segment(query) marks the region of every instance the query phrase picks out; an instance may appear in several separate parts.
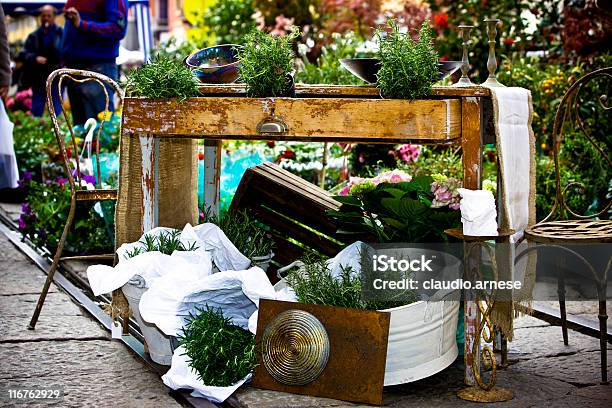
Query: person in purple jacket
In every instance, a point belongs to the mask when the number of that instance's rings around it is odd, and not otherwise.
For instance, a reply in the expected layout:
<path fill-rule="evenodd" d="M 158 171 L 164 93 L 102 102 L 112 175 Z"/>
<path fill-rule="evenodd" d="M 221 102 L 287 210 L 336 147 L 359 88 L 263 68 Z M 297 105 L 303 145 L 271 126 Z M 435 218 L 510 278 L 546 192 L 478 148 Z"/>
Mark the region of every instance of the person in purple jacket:
<path fill-rule="evenodd" d="M 64 34 L 62 50 L 62 57 L 66 67 L 97 72 L 116 80 L 118 76 L 118 69 L 115 61 L 119 51 L 119 42 L 126 34 L 128 4 L 128 0 L 67 0 L 65 7 L 66 23 L 64 29 Z M 103 90 L 98 84 L 92 82 L 81 85 L 69 84 L 68 91 L 74 124 L 84 124 L 88 118 L 95 117 L 105 109 L 105 96 Z M 111 109 L 115 109 L 112 103 L 113 92 L 111 88 L 107 87 L 111 101 Z"/>

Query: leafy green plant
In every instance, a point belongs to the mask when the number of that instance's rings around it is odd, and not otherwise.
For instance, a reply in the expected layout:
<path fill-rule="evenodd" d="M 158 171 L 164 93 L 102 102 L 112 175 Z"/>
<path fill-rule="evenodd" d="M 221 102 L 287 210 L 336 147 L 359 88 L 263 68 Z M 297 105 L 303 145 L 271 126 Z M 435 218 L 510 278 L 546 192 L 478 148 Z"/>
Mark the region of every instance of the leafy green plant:
<path fill-rule="evenodd" d="M 361 85 L 365 83 L 352 74 L 340 64 L 340 59 L 358 57 L 357 48 L 361 43 L 353 32 L 348 32 L 343 35 L 336 33 L 332 33 L 332 43 L 321 48 L 321 54 L 318 58 L 315 63 L 310 63 L 307 58 L 306 53 L 303 49 L 307 49 L 307 47 L 298 46 L 304 64 L 302 69 L 296 73 L 296 81 L 309 84 L 322 84 Z"/>
<path fill-rule="evenodd" d="M 70 191 L 66 179 L 58 178 L 55 182 L 42 183 L 25 179 L 21 183 L 27 191 L 26 202 L 22 204 L 18 227 L 24 238 L 29 238 L 36 246 L 45 247 L 52 252 L 57 248 L 62 233 L 67 220 L 70 204 Z M 113 220 L 114 208 L 114 201 L 102 201 L 101 206 L 104 217 L 100 216 L 94 209 L 92 204 L 77 203 L 75 222 L 69 232 L 65 246 L 66 253 L 76 254 L 95 254 L 112 252 L 114 245 L 114 224 Z"/>
<path fill-rule="evenodd" d="M 388 22 L 391 30 L 385 34 L 380 29 L 376 33 L 379 43 L 380 69 L 377 76 L 377 85 L 381 90 L 384 97 L 398 99 L 413 99 L 430 95 L 432 86 L 439 78 L 438 63 L 438 55 L 433 45 L 433 34 L 428 22 L 424 22 L 419 32 L 419 37 L 417 41 L 413 40 L 410 34 L 401 32 L 398 24 L 392 20 Z"/>
<path fill-rule="evenodd" d="M 270 234 L 254 219 L 250 215 L 246 210 L 240 211 L 228 212 L 221 218 L 213 216 L 206 210 L 203 222 L 210 222 L 218 225 L 225 234 L 241 253 L 250 259 L 261 256 L 266 256 L 270 254 L 274 247 L 274 242 L 271 238 Z"/>
<path fill-rule="evenodd" d="M 190 314 L 190 317 L 178 339 L 179 344 L 185 348 L 185 353 L 190 359 L 189 365 L 197 372 L 199 378 L 205 385 L 222 387 L 232 385 L 250 373 L 256 366 L 255 340 L 253 334 L 246 330 L 233 324 L 229 318 L 224 317 L 221 310 L 206 306 L 206 308 L 199 310 L 196 315 Z"/>
<path fill-rule="evenodd" d="M 181 232 L 177 230 L 173 230 L 169 231 L 163 231 L 157 236 L 147 234 L 137 242 L 142 243 L 142 246 L 136 247 L 126 253 L 126 258 L 130 258 L 145 252 L 150 252 L 157 251 L 170 256 L 175 251 L 194 251 L 198 249 L 197 245 L 193 242 L 186 246 L 179 240 Z"/>
<path fill-rule="evenodd" d="M 41 173 L 40 167 L 42 162 L 49 159 L 49 151 L 55 147 L 56 143 L 50 119 L 48 117 L 38 118 L 29 115 L 22 111 L 17 111 L 10 113 L 11 121 L 15 124 L 13 135 L 14 148 L 18 166 L 20 173 L 28 171 L 34 173 L 38 180 Z"/>
<path fill-rule="evenodd" d="M 458 194 L 455 189 L 460 185 L 458 180 L 441 176 L 436 180 L 430 176 L 417 176 L 408 181 L 400 181 L 400 174 L 392 172 L 388 175 L 384 174 L 377 178 L 364 180 L 349 187 L 350 195 L 342 195 L 334 197 L 343 204 L 338 211 L 331 211 L 327 214 L 335 220 L 339 227 L 339 232 L 349 234 L 373 234 L 381 242 L 443 242 L 447 240 L 443 229 L 459 226 L 460 214 L 458 210 Z"/>
<path fill-rule="evenodd" d="M 198 95 L 199 91 L 198 89 L 199 83 L 188 68 L 180 61 L 167 55 L 158 55 L 148 63 L 129 72 L 125 84 L 126 96 L 143 97 L 155 99 L 166 98 L 178 98 L 182 100 Z"/>
<path fill-rule="evenodd" d="M 300 33 L 295 27 L 287 36 L 276 36 L 256 30 L 251 31 L 245 38 L 243 47 L 237 49 L 238 57 L 241 61 L 239 68 L 240 81 L 245 83 L 247 94 L 252 97 L 279 96 L 286 94 L 289 90 L 291 80 L 290 75 L 293 68 L 294 53 L 292 47 L 292 42 Z"/>
<path fill-rule="evenodd" d="M 401 299 L 369 301 L 364 300 L 362 296 L 362 285 L 361 276 L 353 271 L 351 267 L 341 266 L 341 272 L 339 276 L 333 276 L 324 259 L 311 257 L 303 260 L 303 268 L 295 269 L 289 272 L 286 278 L 288 285 L 294 290 L 297 300 L 302 303 L 371 310 L 379 310 L 414 303 L 417 299 L 416 292 L 408 290 L 401 294 Z"/>

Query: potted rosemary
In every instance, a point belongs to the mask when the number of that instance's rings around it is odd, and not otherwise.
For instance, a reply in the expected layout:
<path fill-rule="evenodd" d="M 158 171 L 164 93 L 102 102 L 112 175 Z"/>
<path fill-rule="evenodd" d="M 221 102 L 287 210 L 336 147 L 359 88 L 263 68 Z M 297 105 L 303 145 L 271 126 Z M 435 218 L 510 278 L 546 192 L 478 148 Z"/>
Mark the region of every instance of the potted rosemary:
<path fill-rule="evenodd" d="M 236 49 L 241 64 L 239 68 L 239 82 L 245 82 L 247 95 L 251 97 L 262 97 L 291 96 L 294 92 L 294 83 L 292 74 L 294 54 L 291 42 L 299 36 L 299 30 L 295 27 L 290 33 L 284 36 L 275 36 L 255 29 L 244 37 L 244 46 Z"/>
<path fill-rule="evenodd" d="M 139 306 L 142 295 L 147 290 L 144 279 L 137 274 L 121 288 L 128 301 L 131 310 L 143 334 L 152 360 L 159 364 L 170 366 L 173 352 L 176 347 L 176 342 L 174 338 L 166 335 L 154 324 L 146 322 L 141 317 Z M 194 242 L 186 247 L 180 240 L 180 231 L 176 230 L 161 231 L 158 235 L 148 233 L 129 250 L 124 255 L 124 259 L 132 258 L 146 252 L 158 251 L 166 255 L 170 255 L 175 251 L 194 251 L 198 249 Z"/>

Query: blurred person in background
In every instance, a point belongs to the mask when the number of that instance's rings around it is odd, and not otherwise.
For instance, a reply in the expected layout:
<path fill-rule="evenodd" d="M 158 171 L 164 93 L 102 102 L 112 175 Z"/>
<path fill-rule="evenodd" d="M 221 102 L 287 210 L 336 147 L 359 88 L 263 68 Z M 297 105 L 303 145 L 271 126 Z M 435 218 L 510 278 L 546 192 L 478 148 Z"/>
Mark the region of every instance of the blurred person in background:
<path fill-rule="evenodd" d="M 46 99 L 46 82 L 47 78 L 51 72 L 60 67 L 60 56 L 62 40 L 62 28 L 55 25 L 56 10 L 53 6 L 47 5 L 40 8 L 40 27 L 29 35 L 26 40 L 24 48 L 25 70 L 23 79 L 32 87 L 32 106 L 31 111 L 34 116 L 39 117 L 43 115 Z M 56 112 L 60 111 L 61 106 L 58 98 L 54 96 L 54 107 Z"/>
<path fill-rule="evenodd" d="M 3 102 L 6 100 L 11 82 L 11 72 L 9 50 L 4 13 L 2 8 L 0 5 L 0 101 Z"/>
<path fill-rule="evenodd" d="M 7 98 L 11 79 L 11 71 L 9 55 L 9 49 L 4 14 L 2 7 L 0 5 L 0 196 L 5 197 L 9 195 L 11 191 L 18 186 L 17 182 L 19 178 L 17 165 L 13 143 L 13 124 L 9 119 L 5 109 L 4 103 Z"/>
<path fill-rule="evenodd" d="M 65 22 L 62 55 L 66 67 L 75 69 L 93 71 L 117 80 L 118 76 L 118 68 L 115 61 L 119 51 L 119 43 L 126 33 L 128 0 L 67 0 L 65 7 L 66 24 Z M 97 114 L 105 110 L 105 95 L 102 88 L 95 81 L 80 85 L 68 82 L 68 91 L 74 124 L 84 124 L 87 119 L 91 117 L 95 118 Z M 108 85 L 107 89 L 110 100 L 110 111 L 114 110 L 112 89 Z"/>

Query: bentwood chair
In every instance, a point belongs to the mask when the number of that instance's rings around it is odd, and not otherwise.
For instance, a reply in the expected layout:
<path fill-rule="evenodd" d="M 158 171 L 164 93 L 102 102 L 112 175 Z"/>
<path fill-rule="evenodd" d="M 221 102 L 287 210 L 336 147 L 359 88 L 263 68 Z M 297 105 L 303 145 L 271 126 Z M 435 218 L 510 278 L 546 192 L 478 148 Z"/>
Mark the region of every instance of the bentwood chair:
<path fill-rule="evenodd" d="M 588 86 L 607 84 L 603 89 L 609 92 L 612 79 L 612 66 L 588 73 L 574 83 L 562 98 L 555 117 L 552 137 L 556 184 L 556 197 L 552 209 L 545 219 L 524 230 L 526 239 L 543 246 L 556 248 L 558 254 L 574 255 L 593 277 L 597 285 L 599 305 L 599 317 L 601 360 L 601 377 L 603 383 L 607 383 L 607 330 L 606 295 L 607 277 L 612 261 L 612 254 L 608 253 L 608 259 L 603 259 L 603 270 L 598 270 L 577 251 L 571 249 L 574 244 L 589 244 L 612 243 L 612 222 L 609 211 L 612 206 L 612 197 L 599 212 L 591 215 L 582 215 L 568 205 L 568 194 L 572 188 L 583 189 L 585 185 L 575 182 L 570 183 L 565 186 L 561 186 L 561 164 L 560 153 L 564 131 L 570 129 L 574 132 L 579 131 L 592 145 L 597 153 L 602 156 L 609 169 L 612 169 L 612 161 L 609 148 L 604 141 L 597 140 L 587 127 L 598 124 L 586 119 L 586 114 L 599 110 L 605 115 L 609 115 L 611 106 L 609 104 L 608 95 L 604 94 L 596 101 L 584 99 L 584 93 Z M 565 301 L 565 283 L 561 273 L 558 290 L 564 344 L 568 346 L 567 319 Z"/>
<path fill-rule="evenodd" d="M 71 191 L 71 199 L 69 213 L 49 271 L 35 310 L 28 327 L 30 329 L 34 329 L 40 314 L 53 278 L 60 261 L 81 259 L 100 260 L 114 260 L 114 254 L 62 257 L 62 253 L 70 230 L 75 220 L 76 207 L 78 202 L 92 202 L 106 200 L 117 200 L 117 189 L 102 189 L 99 154 L 100 150 L 100 135 L 108 113 L 113 114 L 110 110 L 111 102 L 108 87 L 113 89 L 119 100 L 119 108 L 123 103 L 123 91 L 115 81 L 99 73 L 70 69 L 58 69 L 50 74 L 46 82 L 47 103 L 57 141 Z M 96 165 L 93 171 L 96 181 L 95 189 L 86 190 L 86 183 L 82 183 L 82 175 L 78 157 L 72 162 L 67 153 L 65 139 L 60 129 L 57 116 L 52 101 L 52 94 L 59 95 L 60 101 L 63 106 L 62 91 L 67 84 L 72 85 L 93 84 L 101 86 L 105 96 L 105 104 L 104 113 L 95 136 L 95 148 L 92 153 Z M 79 151 L 74 130 L 66 110 L 62 110 L 70 135 L 69 146 L 76 155 Z"/>

